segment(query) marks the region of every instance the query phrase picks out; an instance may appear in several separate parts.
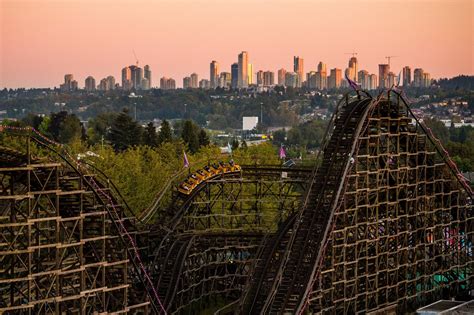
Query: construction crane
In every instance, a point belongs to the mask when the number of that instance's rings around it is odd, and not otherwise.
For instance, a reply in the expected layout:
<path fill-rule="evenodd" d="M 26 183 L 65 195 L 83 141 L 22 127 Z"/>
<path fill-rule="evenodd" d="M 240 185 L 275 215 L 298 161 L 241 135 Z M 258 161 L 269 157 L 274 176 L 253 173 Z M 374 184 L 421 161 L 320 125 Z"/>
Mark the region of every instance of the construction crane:
<path fill-rule="evenodd" d="M 138 68 L 139 62 L 139 61 L 134 50 L 133 49 L 133 53 L 136 60 L 136 65 Z"/>
<path fill-rule="evenodd" d="M 387 56 L 385 57 L 388 61 L 388 64 L 390 68 L 390 62 L 391 58 L 399 57 L 397 56 Z"/>

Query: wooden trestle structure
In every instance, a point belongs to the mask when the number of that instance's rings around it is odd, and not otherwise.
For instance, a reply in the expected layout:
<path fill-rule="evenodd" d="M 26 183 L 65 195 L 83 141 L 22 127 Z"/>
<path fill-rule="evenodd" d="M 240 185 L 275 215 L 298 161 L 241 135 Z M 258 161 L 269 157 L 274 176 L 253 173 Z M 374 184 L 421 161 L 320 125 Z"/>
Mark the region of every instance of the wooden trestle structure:
<path fill-rule="evenodd" d="M 397 92 L 389 91 L 374 99 L 364 92 L 342 99 L 332 119 L 323 143 L 320 162 L 312 169 L 263 166 L 243 166 L 240 174 L 223 174 L 202 183 L 188 195 L 177 195 L 170 210 L 152 209 L 145 217 L 158 219 L 152 224 L 141 224 L 135 217 L 111 182 L 97 169 L 79 166 L 59 148 L 47 143 L 35 133 L 2 129 L 0 151 L 0 314 L 136 314 L 195 313 L 213 304 L 222 306 L 229 303 L 220 313 L 263 314 L 299 314 L 304 312 L 328 314 L 362 314 L 386 310 L 405 313 L 441 298 L 468 298 L 473 286 L 473 220 L 472 191 L 459 175 L 454 164 L 425 127 L 412 114 L 404 100 Z M 8 147 L 8 137 L 17 137 L 23 145 L 13 149 Z"/>

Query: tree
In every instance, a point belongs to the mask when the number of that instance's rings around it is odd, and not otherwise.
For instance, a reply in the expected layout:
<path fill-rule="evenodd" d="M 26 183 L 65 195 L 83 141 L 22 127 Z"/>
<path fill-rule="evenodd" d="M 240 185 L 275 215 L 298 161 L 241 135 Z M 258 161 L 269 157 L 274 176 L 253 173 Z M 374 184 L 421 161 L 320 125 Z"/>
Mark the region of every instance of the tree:
<path fill-rule="evenodd" d="M 198 127 L 190 120 L 186 120 L 184 123 L 182 131 L 181 136 L 190 151 L 193 153 L 197 152 L 199 148 L 199 144 L 198 131 L 197 133 Z"/>
<path fill-rule="evenodd" d="M 282 143 L 283 143 L 287 140 L 285 140 L 286 136 L 286 130 L 284 129 L 280 130 L 278 130 L 273 133 L 273 140 L 274 144 L 279 145 Z"/>
<path fill-rule="evenodd" d="M 129 116 L 127 111 L 123 111 L 116 117 L 112 124 L 110 131 L 108 135 L 108 139 L 116 151 L 123 151 L 130 147 L 140 145 L 142 141 L 142 127 L 135 121 Z"/>
<path fill-rule="evenodd" d="M 163 120 L 161 124 L 161 126 L 160 130 L 158 134 L 158 144 L 160 145 L 166 142 L 172 142 L 172 133 L 170 125 L 168 121 L 167 120 Z"/>
<path fill-rule="evenodd" d="M 204 129 L 201 129 L 199 133 L 199 145 L 200 147 L 204 146 L 208 146 L 210 143 L 209 137 Z"/>
<path fill-rule="evenodd" d="M 233 139 L 231 145 L 232 151 L 234 151 L 239 148 L 239 141 L 237 139 Z"/>
<path fill-rule="evenodd" d="M 74 140 L 81 137 L 82 129 L 80 121 L 74 114 L 69 114 L 65 111 L 62 111 L 58 113 L 52 113 L 48 129 L 49 132 L 55 140 L 64 143 L 69 143 Z"/>
<path fill-rule="evenodd" d="M 154 127 L 153 122 L 149 122 L 146 127 L 143 136 L 143 143 L 151 147 L 157 147 L 158 145 L 158 137 L 156 132 L 156 128 Z"/>

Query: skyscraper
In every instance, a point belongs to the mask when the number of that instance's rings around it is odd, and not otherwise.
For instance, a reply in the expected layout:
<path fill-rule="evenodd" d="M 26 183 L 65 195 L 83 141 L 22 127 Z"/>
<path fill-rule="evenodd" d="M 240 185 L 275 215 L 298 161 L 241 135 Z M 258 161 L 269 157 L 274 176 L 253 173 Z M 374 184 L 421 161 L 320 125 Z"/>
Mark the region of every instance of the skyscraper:
<path fill-rule="evenodd" d="M 231 85 L 231 73 L 227 72 L 221 72 L 219 76 L 219 87 L 224 88 L 229 88 Z"/>
<path fill-rule="evenodd" d="M 191 78 L 189 77 L 184 77 L 183 80 L 183 89 L 186 89 L 191 88 Z"/>
<path fill-rule="evenodd" d="M 319 62 L 318 66 L 318 70 L 316 74 L 316 88 L 320 90 L 323 90 L 327 88 L 327 72 L 325 63 Z"/>
<path fill-rule="evenodd" d="M 115 88 L 115 78 L 112 76 L 108 76 L 106 79 L 106 89 L 107 91 L 111 90 L 114 90 Z"/>
<path fill-rule="evenodd" d="M 263 86 L 264 82 L 264 72 L 261 70 L 260 69 L 257 73 L 257 86 Z"/>
<path fill-rule="evenodd" d="M 431 83 L 431 78 L 429 73 L 425 72 L 423 74 L 422 86 L 425 87 L 430 87 Z"/>
<path fill-rule="evenodd" d="M 330 74 L 328 80 L 328 88 L 330 89 L 339 88 L 341 84 L 342 76 L 342 70 L 337 68 L 333 68 L 335 69 L 331 69 Z"/>
<path fill-rule="evenodd" d="M 294 72 L 298 74 L 298 80 L 297 87 L 301 87 L 303 82 L 304 76 L 304 60 L 298 56 L 294 56 Z"/>
<path fill-rule="evenodd" d="M 274 73 L 270 71 L 265 71 L 263 74 L 263 85 L 266 86 L 273 86 L 274 84 Z"/>
<path fill-rule="evenodd" d="M 190 87 L 193 88 L 197 88 L 199 87 L 198 83 L 199 85 L 198 75 L 196 73 L 192 73 L 190 76 L 191 81 L 190 84 L 191 84 Z"/>
<path fill-rule="evenodd" d="M 160 80 L 160 88 L 164 90 L 175 89 L 176 87 L 176 83 L 174 79 L 165 77 L 162 77 Z"/>
<path fill-rule="evenodd" d="M 358 62 L 356 57 L 351 57 L 348 64 L 348 68 L 346 69 L 345 74 L 348 78 L 355 82 L 358 82 Z"/>
<path fill-rule="evenodd" d="M 132 65 L 132 66 L 128 67 L 131 69 L 131 73 L 132 89 L 133 87 L 136 91 L 137 90 L 141 89 L 141 83 L 144 76 L 143 75 L 143 69 L 137 66 Z"/>
<path fill-rule="evenodd" d="M 152 73 L 149 65 L 145 65 L 144 68 L 144 76 L 148 81 L 148 89 L 151 88 L 152 84 Z"/>
<path fill-rule="evenodd" d="M 360 84 L 362 89 L 367 90 L 369 90 L 369 75 L 368 71 L 364 70 L 360 70 L 358 73 L 358 81 Z"/>
<path fill-rule="evenodd" d="M 199 81 L 199 88 L 204 89 L 209 89 L 210 87 L 210 81 L 206 79 L 203 79 Z"/>
<path fill-rule="evenodd" d="M 231 87 L 234 89 L 238 87 L 239 70 L 239 66 L 238 63 L 233 63 L 231 66 Z"/>
<path fill-rule="evenodd" d="M 85 90 L 89 92 L 97 90 L 96 89 L 96 84 L 95 80 L 92 76 L 88 76 L 85 80 Z"/>
<path fill-rule="evenodd" d="M 294 72 L 286 72 L 285 77 L 285 86 L 287 87 L 291 87 L 295 88 L 298 87 L 299 80 L 299 76 L 298 73 Z"/>
<path fill-rule="evenodd" d="M 132 87 L 132 76 L 130 67 L 124 67 L 122 70 L 122 89 L 125 90 L 130 90 Z"/>
<path fill-rule="evenodd" d="M 248 86 L 248 54 L 246 51 L 242 51 L 238 56 L 238 88 L 247 88 Z"/>
<path fill-rule="evenodd" d="M 423 85 L 423 76 L 424 72 L 423 69 L 419 68 L 415 68 L 417 69 L 414 69 L 414 76 L 413 85 L 416 87 L 422 87 Z"/>
<path fill-rule="evenodd" d="M 254 82 L 253 76 L 254 78 L 253 69 L 253 65 L 249 63 L 248 65 L 248 69 L 247 73 L 248 77 L 247 83 L 248 81 L 248 85 L 252 85 Z"/>
<path fill-rule="evenodd" d="M 278 70 L 278 85 L 281 86 L 285 86 L 286 81 L 285 77 L 286 79 L 286 70 L 282 68 Z"/>
<path fill-rule="evenodd" d="M 307 73 L 306 82 L 306 86 L 310 89 L 316 89 L 317 87 L 317 72 L 313 71 L 309 71 L 311 72 Z"/>
<path fill-rule="evenodd" d="M 60 85 L 60 89 L 63 91 L 73 91 L 77 90 L 78 86 L 78 85 L 77 81 L 73 79 L 73 75 L 71 74 L 66 74 L 64 77 L 64 83 Z"/>
<path fill-rule="evenodd" d="M 370 74 L 368 77 L 368 89 L 371 90 L 376 90 L 378 86 L 377 75 L 375 74 Z"/>
<path fill-rule="evenodd" d="M 210 64 L 210 80 L 211 88 L 215 89 L 216 88 L 218 87 L 219 75 L 219 65 L 217 61 L 213 60 Z"/>
<path fill-rule="evenodd" d="M 379 64 L 379 86 L 377 86 L 381 89 L 388 88 L 390 87 L 388 83 L 388 75 L 390 71 L 390 68 L 388 64 Z"/>
<path fill-rule="evenodd" d="M 390 71 L 387 76 L 387 87 L 390 88 L 394 86 L 397 82 L 396 81 L 396 75 L 392 72 Z"/>
<path fill-rule="evenodd" d="M 403 69 L 403 86 L 410 86 L 411 84 L 411 68 L 409 66 L 405 66 Z"/>

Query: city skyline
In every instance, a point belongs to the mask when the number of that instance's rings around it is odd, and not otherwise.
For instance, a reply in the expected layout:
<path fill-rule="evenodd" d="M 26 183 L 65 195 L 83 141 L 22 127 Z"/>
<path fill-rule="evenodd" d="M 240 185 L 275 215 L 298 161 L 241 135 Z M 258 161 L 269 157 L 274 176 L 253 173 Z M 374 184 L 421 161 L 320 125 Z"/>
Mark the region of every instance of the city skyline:
<path fill-rule="evenodd" d="M 473 59 L 472 2 L 463 0 L 445 1 L 432 1 L 420 0 L 407 2 L 395 1 L 338 1 L 337 5 L 327 1 L 279 0 L 270 5 L 264 1 L 233 0 L 223 3 L 211 0 L 141 1 L 105 0 L 97 3 L 89 0 L 78 0 L 70 2 L 24 0 L 20 1 L 1 0 L 0 87 L 53 87 L 58 85 L 64 73 L 72 73 L 82 85 L 86 77 L 92 75 L 97 81 L 111 75 L 119 79 L 121 66 L 135 64 L 134 50 L 141 66 L 147 64 L 153 69 L 155 78 L 173 77 L 181 87 L 181 79 L 194 72 L 204 79 L 209 72 L 209 63 L 214 59 L 219 63 L 221 72 L 231 72 L 230 64 L 237 62 L 235 52 L 248 51 L 254 74 L 260 70 L 293 69 L 293 55 L 304 59 L 305 72 L 317 69 L 318 62 L 322 60 L 330 68 L 346 69 L 348 53 L 356 50 L 361 69 L 377 74 L 379 64 L 386 63 L 385 56 L 394 55 L 399 56 L 391 60 L 391 67 L 397 74 L 406 65 L 428 69 L 434 78 L 473 74 Z M 132 21 L 139 21 L 140 26 L 132 25 Z M 354 20 L 354 16 L 367 17 Z M 152 86 L 158 86 L 156 79 Z"/>

